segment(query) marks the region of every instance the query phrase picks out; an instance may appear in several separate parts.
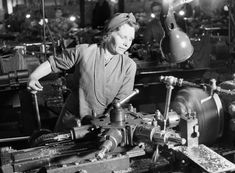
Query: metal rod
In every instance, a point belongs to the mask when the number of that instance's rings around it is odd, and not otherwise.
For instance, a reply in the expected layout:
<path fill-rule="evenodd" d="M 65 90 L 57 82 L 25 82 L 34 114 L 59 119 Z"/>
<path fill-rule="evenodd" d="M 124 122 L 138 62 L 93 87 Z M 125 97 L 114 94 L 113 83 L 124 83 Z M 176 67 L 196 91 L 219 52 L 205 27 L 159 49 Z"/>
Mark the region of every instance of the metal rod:
<path fill-rule="evenodd" d="M 24 136 L 22 137 L 18 137 L 6 138 L 0 139 L 0 143 L 5 142 L 10 142 L 22 140 L 27 140 L 31 137 L 29 136 Z"/>
<path fill-rule="evenodd" d="M 168 117 L 169 108 L 171 99 L 172 91 L 174 87 L 171 85 L 167 85 L 166 88 L 167 86 L 167 91 L 166 100 L 164 114 L 164 132 L 166 129 L 166 124 Z"/>
<path fill-rule="evenodd" d="M 36 118 L 38 129 L 39 131 L 41 128 L 41 123 L 39 109 L 37 97 L 36 93 L 33 93 L 34 104 L 36 113 Z"/>
<path fill-rule="evenodd" d="M 122 100 L 118 102 L 117 102 L 115 106 L 118 107 L 119 107 L 124 103 L 134 96 L 139 93 L 139 90 L 138 89 L 134 89 L 134 91 L 128 96 Z"/>
<path fill-rule="evenodd" d="M 42 0 L 42 8 L 43 22 L 43 45 L 42 49 L 44 57 L 44 60 L 46 60 L 46 30 L 45 15 L 45 0 Z"/>

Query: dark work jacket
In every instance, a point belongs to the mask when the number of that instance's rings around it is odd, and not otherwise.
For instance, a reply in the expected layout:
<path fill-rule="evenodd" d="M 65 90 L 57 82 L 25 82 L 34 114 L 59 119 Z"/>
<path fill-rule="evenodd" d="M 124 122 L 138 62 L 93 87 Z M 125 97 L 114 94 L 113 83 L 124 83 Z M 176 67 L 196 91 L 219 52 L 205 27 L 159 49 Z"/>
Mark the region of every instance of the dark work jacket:
<path fill-rule="evenodd" d="M 155 42 L 160 44 L 160 42 L 164 35 L 164 31 L 161 24 L 160 20 L 154 19 L 148 23 L 145 30 L 143 34 L 143 38 L 145 43 L 151 43 Z"/>

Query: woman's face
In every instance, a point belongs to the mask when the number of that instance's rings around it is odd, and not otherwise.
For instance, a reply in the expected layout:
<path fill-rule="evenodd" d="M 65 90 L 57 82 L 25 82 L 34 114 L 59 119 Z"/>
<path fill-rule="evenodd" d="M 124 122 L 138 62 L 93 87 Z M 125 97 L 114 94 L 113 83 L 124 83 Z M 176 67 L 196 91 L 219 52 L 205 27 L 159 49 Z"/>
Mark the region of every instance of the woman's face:
<path fill-rule="evenodd" d="M 156 19 L 160 19 L 161 10 L 161 6 L 159 5 L 160 6 L 156 6 L 152 7 L 152 12 L 155 16 Z"/>
<path fill-rule="evenodd" d="M 57 9 L 55 13 L 55 17 L 58 18 L 62 17 L 63 14 L 62 10 L 58 9 Z"/>
<path fill-rule="evenodd" d="M 118 54 L 124 54 L 130 47 L 135 36 L 135 29 L 129 25 L 127 24 L 125 24 L 121 26 L 118 31 L 115 31 L 111 33 L 111 37 L 108 43 L 107 44 L 107 48 L 110 53 L 115 55 Z"/>

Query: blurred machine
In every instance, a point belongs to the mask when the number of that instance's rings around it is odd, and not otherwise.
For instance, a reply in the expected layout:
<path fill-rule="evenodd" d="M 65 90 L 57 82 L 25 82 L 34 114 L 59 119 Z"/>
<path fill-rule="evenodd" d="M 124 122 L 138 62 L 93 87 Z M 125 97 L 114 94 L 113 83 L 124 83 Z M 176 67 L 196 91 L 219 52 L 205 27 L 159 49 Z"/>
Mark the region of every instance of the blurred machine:
<path fill-rule="evenodd" d="M 161 76 L 159 81 L 165 84 L 167 90 L 163 114 L 157 109 L 154 114 L 145 114 L 140 112 L 136 112 L 133 106 L 125 103 L 140 92 L 136 88 L 129 96 L 122 100 L 113 104 L 107 113 L 94 117 L 90 116 L 84 118 L 80 127 L 73 128 L 70 132 L 64 133 L 46 133 L 41 131 L 30 137 L 31 148 L 16 150 L 10 147 L 1 148 L 1 171 L 6 173 L 15 172 L 90 172 L 116 172 L 209 172 L 213 173 L 222 172 L 231 172 L 235 170 L 234 157 L 226 157 L 233 154 L 235 137 L 227 134 L 234 131 L 234 116 L 235 112 L 234 105 L 234 81 L 226 81 L 217 87 L 215 79 L 209 84 L 202 83 L 198 84 L 190 82 L 171 76 Z M 174 87 L 181 87 L 174 98 L 171 98 Z M 227 144 L 227 149 L 219 150 Z"/>

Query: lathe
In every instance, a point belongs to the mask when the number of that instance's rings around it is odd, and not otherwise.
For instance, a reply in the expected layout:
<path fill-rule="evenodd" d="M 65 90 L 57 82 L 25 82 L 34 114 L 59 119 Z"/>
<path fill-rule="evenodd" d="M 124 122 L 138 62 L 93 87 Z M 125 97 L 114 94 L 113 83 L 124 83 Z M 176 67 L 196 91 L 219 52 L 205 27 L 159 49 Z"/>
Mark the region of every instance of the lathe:
<path fill-rule="evenodd" d="M 144 172 L 229 172 L 235 171 L 235 165 L 232 159 L 227 157 L 233 153 L 234 141 L 235 139 L 233 135 L 228 135 L 234 131 L 234 87 L 234 81 L 226 81 L 217 86 L 215 80 L 211 80 L 210 84 L 202 83 L 198 84 L 190 82 L 171 76 L 161 76 L 159 81 L 165 84 L 167 90 L 163 114 L 157 109 L 154 114 L 147 114 L 140 112 L 136 112 L 131 104 L 127 104 L 130 99 L 140 92 L 136 88 L 129 96 L 122 100 L 114 103 L 105 114 L 94 117 L 86 117 L 86 121 L 80 127 L 74 127 L 69 133 L 45 133 L 39 132 L 31 137 L 29 141 L 32 147 L 20 150 L 16 150 L 10 147 L 1 148 L 1 170 L 3 173 L 24 172 L 69 172 L 73 173 L 78 172 L 82 173 L 91 172 L 109 173 Z M 180 89 L 172 100 L 172 91 L 176 85 Z M 226 150 L 221 150 L 223 144 L 227 144 Z"/>

